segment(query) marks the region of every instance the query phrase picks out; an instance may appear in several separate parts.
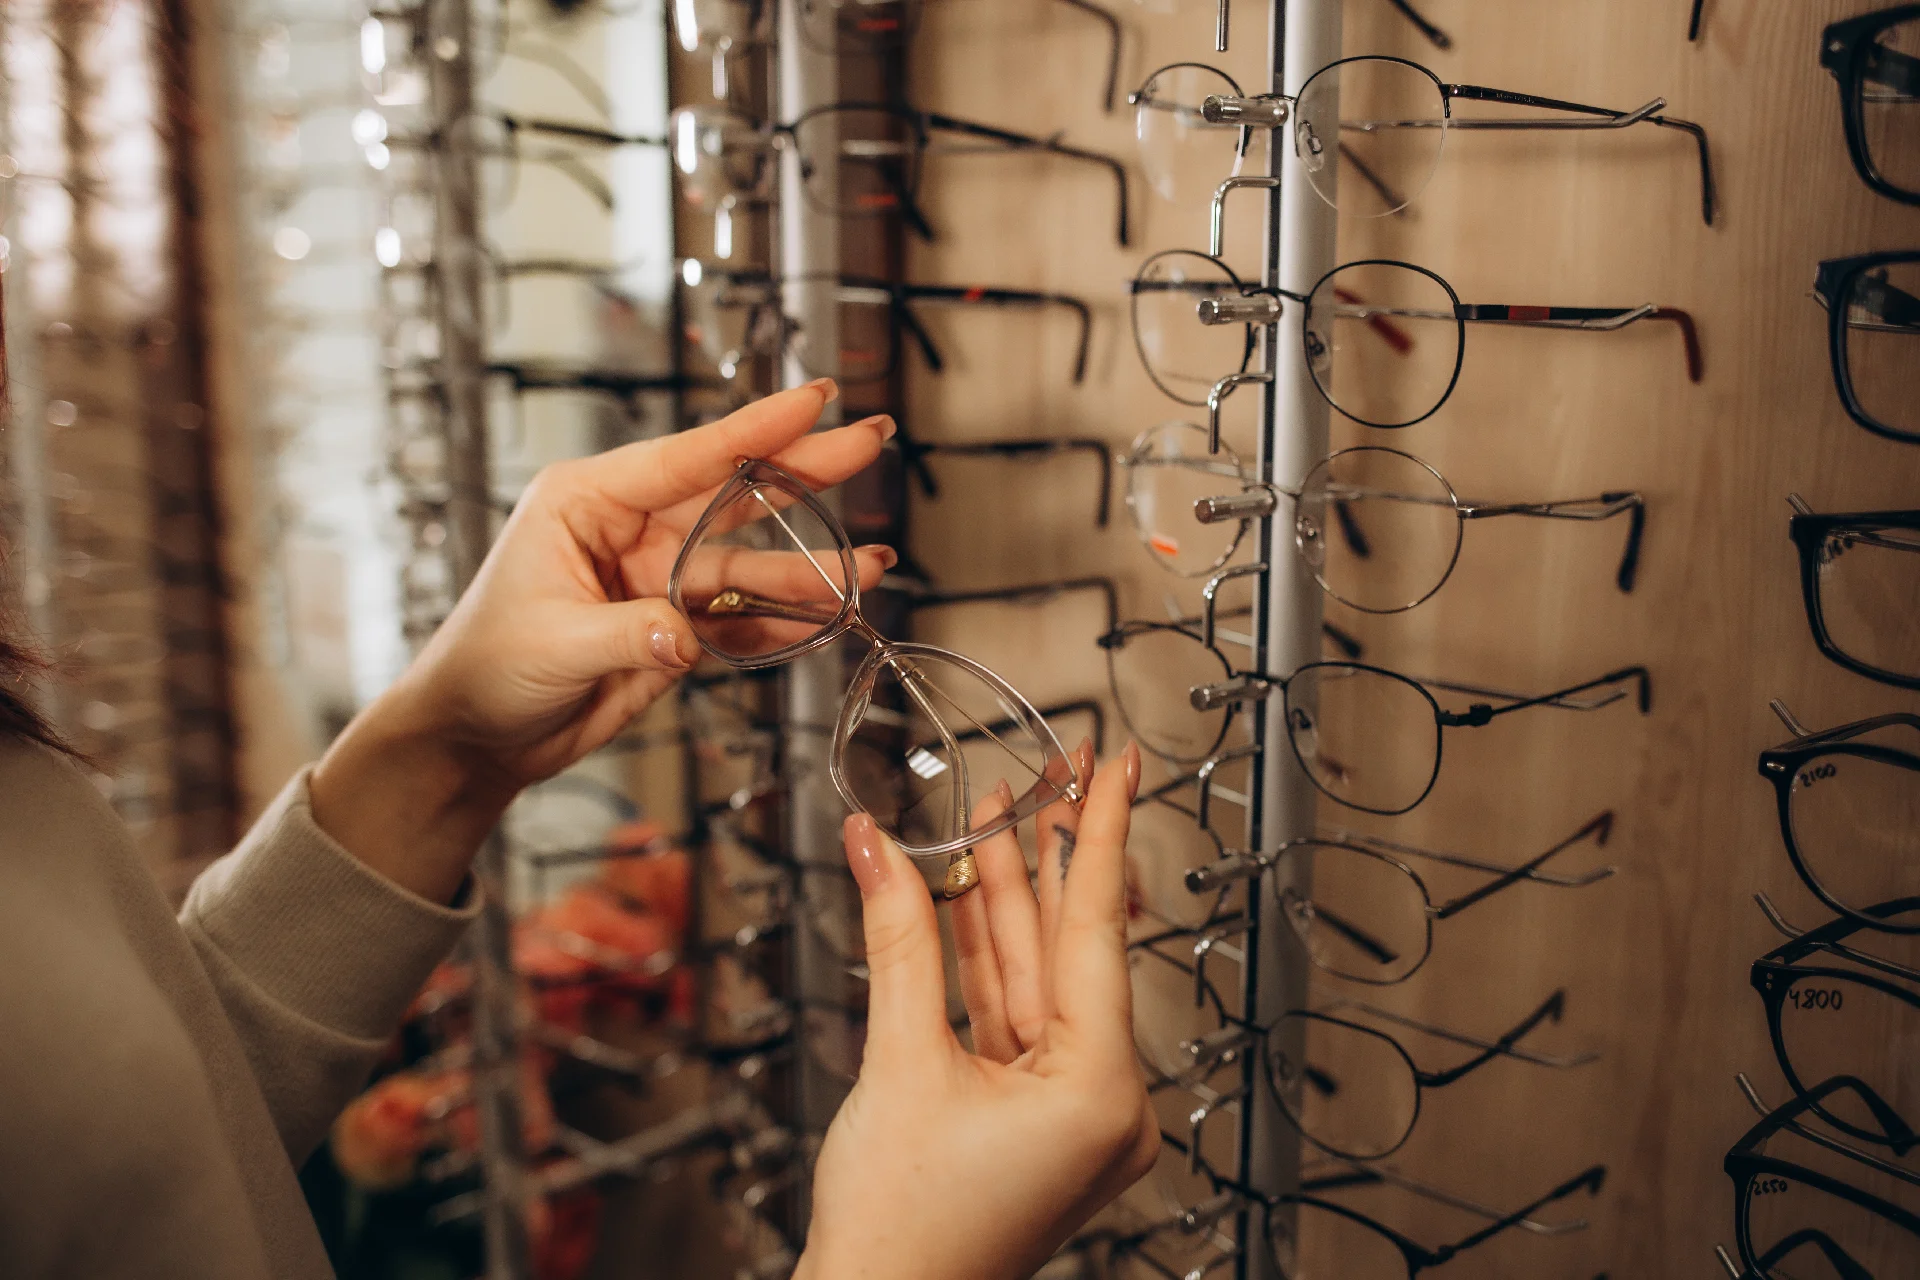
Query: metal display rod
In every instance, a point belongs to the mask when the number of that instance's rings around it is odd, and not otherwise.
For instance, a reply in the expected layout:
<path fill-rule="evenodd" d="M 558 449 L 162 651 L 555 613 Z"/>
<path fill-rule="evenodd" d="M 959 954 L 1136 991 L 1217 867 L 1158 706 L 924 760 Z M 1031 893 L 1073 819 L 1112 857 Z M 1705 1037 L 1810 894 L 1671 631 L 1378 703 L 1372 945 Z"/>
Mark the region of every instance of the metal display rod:
<path fill-rule="evenodd" d="M 440 341 L 438 362 L 449 485 L 446 519 L 449 569 L 456 598 L 471 585 L 492 539 L 486 386 L 485 255 L 477 150 L 475 144 L 474 28 L 469 0 L 427 0 L 422 10 L 433 136 L 439 141 L 433 152 L 435 305 Z M 506 843 L 498 829 L 488 835 L 474 866 L 483 901 L 468 939 L 473 971 L 473 1079 L 481 1150 L 486 1280 L 530 1280 L 532 1270 L 525 1215 L 525 1159 L 520 1118 L 520 1077 L 516 1041 L 516 994 L 511 955 L 511 922 L 506 896 Z"/>
<path fill-rule="evenodd" d="M 779 374 L 781 386 L 794 388 L 838 367 L 838 311 L 833 282 L 841 268 L 839 216 L 831 212 L 838 180 L 829 155 L 814 158 L 815 170 L 803 176 L 798 147 L 785 147 L 780 160 L 775 258 L 785 317 L 796 333 Z M 834 866 L 842 859 L 840 829 L 843 810 L 829 778 L 830 735 L 813 729 L 835 723 L 848 679 L 840 647 L 832 645 L 789 664 L 782 676 L 787 727 L 784 760 L 787 777 L 794 781 L 786 806 L 787 840 L 791 855 L 800 866 Z M 773 96 L 779 119 L 798 120 L 813 108 L 838 100 L 837 25 L 830 19 L 805 32 L 807 0 L 780 0 L 776 16 Z M 789 996 L 796 1009 L 847 1002 L 850 983 L 844 968 L 813 929 L 790 930 Z M 810 1031 L 803 1016 L 795 1014 L 794 1115 L 801 1133 L 822 1134 L 845 1097 L 846 1085 L 817 1067 L 806 1042 Z M 804 1241 L 811 1205 L 804 1184 L 794 1201 L 790 1238 L 797 1249 Z M 839 405 L 828 405 L 818 427 L 839 425 Z M 837 493 L 820 495 L 838 515 Z M 835 882 L 823 891 L 850 892 Z"/>
<path fill-rule="evenodd" d="M 1264 333 L 1261 345 L 1261 427 L 1257 457 L 1258 475 L 1270 483 L 1293 486 L 1329 451 L 1329 409 L 1298 353 L 1302 350 L 1304 307 L 1286 307 Z M 1308 181 L 1284 129 L 1268 133 L 1267 208 L 1263 284 L 1304 292 L 1336 263 L 1337 214 Z M 1257 670 L 1286 673 L 1320 659 L 1323 596 L 1295 547 L 1290 520 L 1270 515 L 1261 521 L 1260 541 L 1267 569 L 1257 580 L 1255 655 Z M 1243 1006 L 1256 1025 L 1270 1025 L 1285 1011 L 1306 1005 L 1309 968 L 1302 944 L 1278 917 L 1278 894 L 1286 888 L 1307 892 L 1309 872 L 1292 860 L 1269 871 L 1249 905 L 1256 922 L 1248 942 Z M 1249 817 L 1255 849 L 1266 850 L 1314 832 L 1316 792 L 1292 751 L 1288 750 L 1282 703 L 1270 699 L 1255 731 L 1260 745 Z M 1283 92 L 1341 56 L 1342 10 L 1341 0 L 1270 0 L 1269 91 Z M 1302 1140 L 1259 1080 L 1257 1055 L 1248 1055 L 1240 1174 L 1247 1184 L 1271 1195 L 1299 1189 Z M 1276 1225 L 1292 1234 L 1285 1210 L 1276 1208 L 1268 1221 L 1248 1213 L 1240 1225 L 1239 1280 L 1282 1280 L 1258 1234 Z M 1305 1043 L 1277 1046 L 1296 1061 L 1303 1060 Z"/>

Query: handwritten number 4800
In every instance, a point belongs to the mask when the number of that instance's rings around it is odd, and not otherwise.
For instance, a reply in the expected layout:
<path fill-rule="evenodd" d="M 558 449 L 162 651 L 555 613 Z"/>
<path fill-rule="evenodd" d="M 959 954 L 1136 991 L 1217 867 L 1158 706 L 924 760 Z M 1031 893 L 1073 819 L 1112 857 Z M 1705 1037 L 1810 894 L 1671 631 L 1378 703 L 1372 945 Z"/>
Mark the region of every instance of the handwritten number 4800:
<path fill-rule="evenodd" d="M 1798 1010 L 1839 1011 L 1842 1007 L 1844 993 L 1838 989 L 1797 988 L 1788 992 L 1787 999 Z"/>

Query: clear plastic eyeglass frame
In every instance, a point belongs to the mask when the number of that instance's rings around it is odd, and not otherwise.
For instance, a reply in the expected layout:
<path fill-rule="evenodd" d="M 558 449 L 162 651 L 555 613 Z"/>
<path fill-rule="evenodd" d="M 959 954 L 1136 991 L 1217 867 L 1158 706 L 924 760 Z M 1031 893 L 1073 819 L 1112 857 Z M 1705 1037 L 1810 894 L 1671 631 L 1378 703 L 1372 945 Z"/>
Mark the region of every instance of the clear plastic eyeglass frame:
<path fill-rule="evenodd" d="M 834 729 L 828 769 L 836 788 L 851 810 L 873 812 L 855 791 L 848 758 L 856 735 L 874 704 L 877 683 L 889 677 L 939 740 L 910 751 L 905 767 L 945 796 L 942 838 L 915 842 L 896 829 L 887 831 L 907 854 L 920 859 L 953 857 L 1058 801 L 1080 802 L 1088 782 L 1038 710 L 999 675 L 968 657 L 934 646 L 886 639 L 860 612 L 858 568 L 846 530 L 802 481 L 769 461 L 748 459 L 720 489 L 687 538 L 671 574 L 668 595 L 675 608 L 692 620 L 706 652 L 732 666 L 748 669 L 780 665 L 827 646 L 846 633 L 858 634 L 872 647 L 854 672 Z M 1032 774 L 1031 781 L 1001 813 L 974 825 L 974 802 L 988 791 L 973 788 L 962 744 L 965 738 L 983 738 L 1004 749 Z M 763 624 L 794 636 L 791 642 L 764 651 L 730 652 L 716 644 L 703 624 Z M 928 672 L 952 668 L 985 686 L 1014 727 L 984 722 Z M 784 535 L 779 552 L 727 547 L 716 561 L 707 539 L 749 522 L 765 522 Z M 832 550 L 810 549 L 789 518 L 801 509 L 831 535 Z M 1016 730 L 1029 735 L 1043 756 L 1038 766 L 1005 741 Z M 791 576 L 778 585 L 755 591 L 761 575 L 770 583 L 784 573 Z M 929 764 L 930 747 L 945 753 L 945 759 Z M 718 562 L 723 577 L 706 580 Z"/>

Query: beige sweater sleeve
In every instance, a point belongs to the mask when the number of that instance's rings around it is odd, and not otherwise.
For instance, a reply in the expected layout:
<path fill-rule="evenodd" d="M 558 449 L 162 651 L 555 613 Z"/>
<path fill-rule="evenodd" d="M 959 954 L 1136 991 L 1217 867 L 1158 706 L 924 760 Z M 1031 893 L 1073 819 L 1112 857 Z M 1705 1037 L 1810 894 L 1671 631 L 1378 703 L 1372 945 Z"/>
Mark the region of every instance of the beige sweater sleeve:
<path fill-rule="evenodd" d="M 362 1087 L 410 1001 L 436 964 L 448 954 L 477 910 L 471 891 L 462 893 L 463 904 L 450 909 L 420 898 L 368 869 L 315 824 L 305 771 L 290 783 L 234 851 L 210 867 L 194 884 L 180 914 L 180 923 L 197 952 L 247 1056 L 289 1157 L 296 1167 L 313 1151 L 342 1107 Z"/>

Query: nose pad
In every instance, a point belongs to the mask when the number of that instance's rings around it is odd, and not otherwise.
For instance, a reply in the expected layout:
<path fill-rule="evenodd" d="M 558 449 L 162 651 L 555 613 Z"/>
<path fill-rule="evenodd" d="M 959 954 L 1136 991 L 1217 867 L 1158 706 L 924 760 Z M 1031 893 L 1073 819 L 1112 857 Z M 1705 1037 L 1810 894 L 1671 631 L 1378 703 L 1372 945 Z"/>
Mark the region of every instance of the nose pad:
<path fill-rule="evenodd" d="M 1324 567 L 1326 560 L 1326 550 L 1323 525 L 1317 515 L 1302 510 L 1296 517 L 1294 524 L 1296 548 L 1304 561 L 1312 568 L 1317 569 Z"/>
<path fill-rule="evenodd" d="M 1323 172 L 1326 164 L 1325 147 L 1311 121 L 1301 117 L 1296 123 L 1294 131 L 1296 153 L 1304 168 L 1311 173 Z"/>
<path fill-rule="evenodd" d="M 1305 352 L 1310 367 L 1315 373 L 1325 374 L 1330 369 L 1331 343 L 1319 329 L 1309 324 L 1303 335 Z"/>
<path fill-rule="evenodd" d="M 1302 758 L 1309 762 L 1316 762 L 1318 757 L 1317 726 L 1313 716 L 1303 708 L 1294 708 L 1289 715 L 1289 730 L 1295 745 Z"/>

